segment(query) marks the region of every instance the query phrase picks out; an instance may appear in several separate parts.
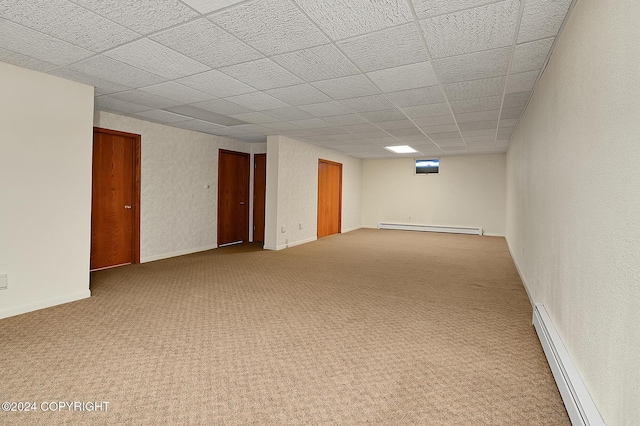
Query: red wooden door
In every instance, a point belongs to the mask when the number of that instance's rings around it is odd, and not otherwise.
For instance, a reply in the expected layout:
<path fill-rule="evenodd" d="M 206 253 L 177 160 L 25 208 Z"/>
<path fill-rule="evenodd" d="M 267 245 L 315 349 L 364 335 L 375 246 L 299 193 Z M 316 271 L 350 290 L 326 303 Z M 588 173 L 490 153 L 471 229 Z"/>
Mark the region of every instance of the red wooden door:
<path fill-rule="evenodd" d="M 249 154 L 224 150 L 219 150 L 218 184 L 218 245 L 248 241 L 249 225 L 249 192 L 250 158 Z"/>
<path fill-rule="evenodd" d="M 91 234 L 91 257 L 90 266 L 92 270 L 139 262 L 139 236 L 138 232 L 139 212 L 139 135 L 135 135 L 103 129 L 95 128 L 93 144 Z"/>
<path fill-rule="evenodd" d="M 254 241 L 264 242 L 265 214 L 266 182 L 266 154 L 255 154 L 254 159 L 254 193 L 253 216 L 254 231 L 253 238 Z"/>
<path fill-rule="evenodd" d="M 318 173 L 318 218 L 317 234 L 318 238 L 329 235 L 341 232 L 341 210 L 342 188 L 342 164 L 324 160 L 319 160 Z"/>

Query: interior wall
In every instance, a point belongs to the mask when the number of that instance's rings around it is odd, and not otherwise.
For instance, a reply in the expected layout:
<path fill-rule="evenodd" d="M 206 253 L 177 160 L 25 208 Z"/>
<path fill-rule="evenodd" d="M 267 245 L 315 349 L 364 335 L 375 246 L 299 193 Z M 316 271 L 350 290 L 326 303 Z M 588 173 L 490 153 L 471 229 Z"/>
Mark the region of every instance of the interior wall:
<path fill-rule="evenodd" d="M 0 62 L 0 157 L 3 161 L 0 167 L 0 272 L 8 275 L 8 288 L 0 291 L 0 318 L 6 317 L 90 296 L 89 283 L 93 87 Z"/>
<path fill-rule="evenodd" d="M 544 304 L 603 418 L 607 425 L 640 424 L 640 236 L 640 62 L 640 24 L 640 2 L 629 0 L 580 0 L 576 4 L 514 136 L 507 155 L 507 241 L 533 301 Z"/>
<path fill-rule="evenodd" d="M 96 110 L 94 122 L 95 126 L 137 134 L 141 134 L 141 262 L 150 261 L 210 249 L 217 247 L 217 216 L 218 154 L 220 148 L 253 154 L 266 151 L 266 144 L 252 144 L 203 133 L 168 126 Z M 250 230 L 252 230 L 252 196 L 250 196 Z M 253 191 L 253 167 L 251 167 L 250 187 Z"/>
<path fill-rule="evenodd" d="M 482 227 L 486 234 L 503 236 L 505 231 L 506 169 L 506 156 L 502 154 L 486 155 L 450 156 L 440 158 L 440 169 L 438 174 L 415 175 L 415 160 L 411 158 L 383 159 L 364 159 L 363 164 L 363 182 L 362 186 L 363 212 L 362 226 L 376 228 L 380 222 L 389 222 L 413 224 L 473 227 Z"/>
<path fill-rule="evenodd" d="M 265 235 L 265 247 L 269 249 L 278 249 L 315 240 L 317 236 L 318 159 L 324 159 L 340 163 L 343 167 L 342 198 L 342 233 L 361 227 L 361 216 L 362 160 L 344 154 L 339 152 L 308 144 L 283 136 L 269 136 L 267 142 L 267 229 Z"/>

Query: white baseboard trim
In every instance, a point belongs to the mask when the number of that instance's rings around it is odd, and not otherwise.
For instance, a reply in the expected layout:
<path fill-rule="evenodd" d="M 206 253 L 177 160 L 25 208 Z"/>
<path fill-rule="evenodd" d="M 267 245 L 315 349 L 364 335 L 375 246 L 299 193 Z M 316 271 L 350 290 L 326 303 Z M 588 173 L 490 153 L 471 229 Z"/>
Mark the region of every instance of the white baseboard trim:
<path fill-rule="evenodd" d="M 159 260 L 180 256 L 218 248 L 217 244 L 208 246 L 183 250 L 170 253 L 160 254 L 161 255 L 146 256 L 141 258 L 140 262 L 143 263 Z"/>
<path fill-rule="evenodd" d="M 18 315 L 67 303 L 91 297 L 91 293 L 89 289 L 82 291 L 42 300 L 0 310 L 0 319 L 6 318 Z"/>
<path fill-rule="evenodd" d="M 297 241 L 282 245 L 278 245 L 275 250 L 280 250 L 304 244 L 318 240 L 317 239 L 317 237 L 313 237 Z"/>
<path fill-rule="evenodd" d="M 486 236 L 499 237 L 503 237 L 504 239 L 505 235 L 504 234 L 492 233 L 486 233 L 486 232 L 482 235 Z"/>
<path fill-rule="evenodd" d="M 350 227 L 352 228 L 343 229 L 342 228 L 341 233 L 345 233 L 357 230 L 362 228 L 362 226 L 361 226 Z"/>
<path fill-rule="evenodd" d="M 533 323 L 566 408 L 573 426 L 604 426 L 604 422 L 597 409 L 592 399 L 551 320 L 546 310 L 542 304 L 536 304 L 534 308 Z"/>

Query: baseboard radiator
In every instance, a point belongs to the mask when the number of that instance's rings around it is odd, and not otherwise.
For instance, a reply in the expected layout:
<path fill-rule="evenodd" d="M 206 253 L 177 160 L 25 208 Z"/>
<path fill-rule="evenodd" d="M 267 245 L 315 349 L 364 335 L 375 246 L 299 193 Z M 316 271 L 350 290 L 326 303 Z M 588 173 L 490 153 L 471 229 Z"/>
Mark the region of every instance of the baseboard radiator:
<path fill-rule="evenodd" d="M 571 421 L 573 426 L 599 426 L 605 424 L 561 340 L 542 303 L 534 305 L 533 324 L 538 335 Z"/>
<path fill-rule="evenodd" d="M 476 227 L 467 227 L 445 226 L 427 225 L 392 223 L 384 223 L 382 222 L 378 224 L 378 229 L 403 230 L 417 231 L 430 232 L 453 233 L 483 235 L 483 229 Z"/>

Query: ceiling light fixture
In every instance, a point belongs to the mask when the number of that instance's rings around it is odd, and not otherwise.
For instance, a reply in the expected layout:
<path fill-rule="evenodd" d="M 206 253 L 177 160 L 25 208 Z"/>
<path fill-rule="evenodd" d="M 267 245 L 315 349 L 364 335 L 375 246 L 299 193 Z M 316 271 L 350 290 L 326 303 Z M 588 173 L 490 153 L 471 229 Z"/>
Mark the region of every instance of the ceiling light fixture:
<path fill-rule="evenodd" d="M 411 147 L 407 145 L 404 145 L 400 146 L 388 146 L 384 148 L 386 149 L 397 154 L 414 153 L 419 152 L 417 151 Z"/>

